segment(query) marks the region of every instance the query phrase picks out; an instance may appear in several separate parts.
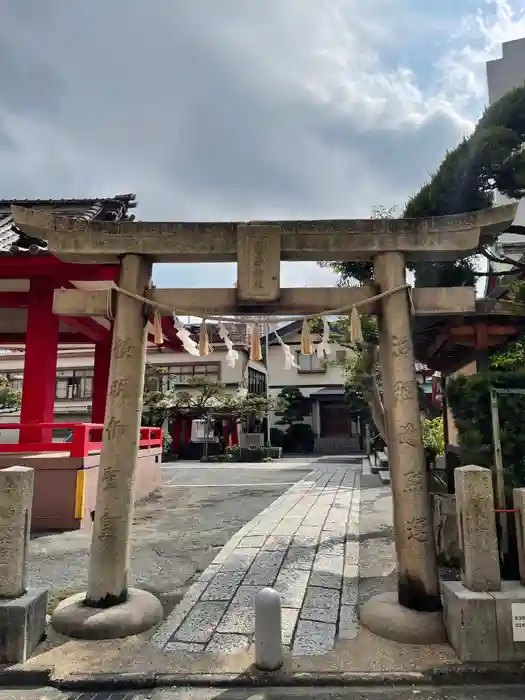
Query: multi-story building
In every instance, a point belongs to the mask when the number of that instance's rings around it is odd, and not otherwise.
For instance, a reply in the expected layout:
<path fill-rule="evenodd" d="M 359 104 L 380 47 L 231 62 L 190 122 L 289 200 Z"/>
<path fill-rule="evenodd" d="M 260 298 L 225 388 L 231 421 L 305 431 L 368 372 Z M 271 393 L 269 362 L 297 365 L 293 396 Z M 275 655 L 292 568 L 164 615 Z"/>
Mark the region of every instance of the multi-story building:
<path fill-rule="evenodd" d="M 500 99 L 511 89 L 524 86 L 525 80 L 525 38 L 502 43 L 502 57 L 487 62 L 486 67 L 489 104 L 492 104 Z M 495 252 L 499 253 L 513 260 L 522 261 L 525 253 L 525 237 L 511 233 L 505 233 L 500 236 Z M 525 227 L 525 200 L 519 201 L 518 210 L 514 223 Z M 513 266 L 505 263 L 491 262 L 491 270 L 496 274 L 511 270 Z M 512 201 L 497 192 L 496 199 L 496 204 L 503 204 Z M 487 293 L 496 285 L 495 277 L 488 282 Z"/>
<path fill-rule="evenodd" d="M 352 350 L 335 342 L 329 341 L 330 355 L 323 361 L 316 355 L 302 355 L 300 350 L 302 322 L 293 322 L 279 329 L 279 338 L 289 346 L 294 356 L 297 367 L 285 368 L 284 354 L 280 343 L 274 334 L 270 334 L 268 344 L 268 376 L 269 396 L 275 400 L 283 388 L 298 387 L 309 404 L 310 414 L 304 417 L 304 422 L 311 425 L 316 439 L 315 451 L 321 453 L 351 453 L 359 450 L 363 443 L 364 431 L 359 415 L 349 410 L 344 388 L 345 378 L 345 361 L 350 359 Z M 433 386 L 433 372 L 421 363 L 416 362 L 416 375 L 423 392 L 432 397 L 435 393 Z M 285 429 L 279 423 L 280 418 L 274 409 L 270 416 L 270 426 Z M 320 336 L 313 334 L 314 342 L 319 342 Z"/>
<path fill-rule="evenodd" d="M 291 323 L 279 329 L 279 338 L 289 346 L 295 358 L 297 366 L 285 369 L 284 354 L 280 343 L 274 334 L 270 334 L 268 344 L 268 377 L 270 398 L 276 399 L 283 388 L 297 387 L 310 404 L 311 414 L 305 417 L 305 422 L 310 424 L 316 437 L 315 450 L 319 452 L 337 452 L 350 453 L 359 449 L 359 418 L 348 411 L 344 393 L 344 370 L 342 365 L 351 351 L 335 342 L 330 342 L 330 355 L 323 361 L 316 355 L 302 355 L 300 351 L 302 321 Z M 278 427 L 279 418 L 274 411 L 270 417 L 270 422 L 273 427 Z M 313 335 L 315 341 L 319 340 L 319 336 Z"/>
<path fill-rule="evenodd" d="M 525 80 L 525 38 L 502 43 L 502 57 L 487 62 L 486 66 L 489 104 L 492 104 L 500 99 L 510 90 L 517 87 L 523 87 Z M 521 200 L 519 204 L 518 213 L 515 220 L 515 225 L 525 225 L 525 201 Z M 509 233 L 502 235 L 500 241 L 505 242 L 511 241 L 517 237 Z M 496 200 L 499 205 L 512 201 L 498 193 Z"/>
<path fill-rule="evenodd" d="M 234 368 L 226 362 L 227 351 L 223 343 L 215 334 L 211 333 L 213 352 L 207 356 L 195 357 L 186 353 L 152 345 L 148 346 L 147 361 L 150 366 L 160 369 L 157 379 L 160 391 L 188 390 L 189 380 L 196 377 L 207 377 L 222 382 L 228 392 L 266 396 L 268 380 L 268 395 L 275 400 L 284 387 L 297 387 L 310 404 L 310 413 L 304 421 L 311 425 L 316 438 L 316 452 L 351 452 L 358 449 L 362 431 L 358 415 L 349 412 L 345 398 L 343 365 L 351 350 L 334 342 L 329 343 L 330 355 L 324 362 L 315 355 L 302 355 L 300 351 L 301 323 L 293 322 L 279 329 L 279 337 L 292 349 L 298 368 L 285 369 L 282 347 L 274 334 L 270 334 L 268 345 L 268 361 L 258 362 L 249 359 L 248 335 L 245 327 L 234 326 L 230 331 L 230 337 L 240 357 Z M 55 421 L 64 423 L 87 422 L 91 421 L 94 368 L 94 347 L 89 345 L 70 347 L 64 346 L 59 349 L 57 366 L 55 392 Z M 12 388 L 22 391 L 25 351 L 21 346 L 0 354 L 0 374 L 7 377 Z M 415 370 L 424 391 L 431 394 L 431 374 L 418 362 Z M 0 416 L 0 423 L 16 423 L 19 419 L 19 411 L 4 411 Z M 9 443 L 15 441 L 18 433 L 0 428 L 0 443 Z M 275 428 L 279 419 L 274 410 L 270 415 L 270 425 Z M 67 436 L 68 429 L 54 431 L 56 440 Z M 198 327 L 191 329 L 195 338 L 198 334 Z"/>
<path fill-rule="evenodd" d="M 147 362 L 153 367 L 163 369 L 158 378 L 159 389 L 175 391 L 188 388 L 188 379 L 203 376 L 218 380 L 231 392 L 245 391 L 251 394 L 266 395 L 266 370 L 263 363 L 250 360 L 246 328 L 237 326 L 230 331 L 230 337 L 240 357 L 234 368 L 230 367 L 226 360 L 227 351 L 222 341 L 212 333 L 211 337 L 213 352 L 207 356 L 195 357 L 184 352 L 178 352 L 153 345 L 148 347 Z M 58 354 L 55 395 L 55 422 L 89 422 L 91 418 L 93 386 L 94 347 L 89 345 L 60 348 Z M 0 355 L 0 375 L 6 375 L 13 389 L 22 390 L 25 353 L 23 348 L 14 348 Z M 18 412 L 13 411 L 0 415 L 0 422 L 18 422 Z M 5 429 L 0 431 L 0 442 L 11 442 L 15 436 Z M 59 430 L 54 434 L 59 436 Z"/>

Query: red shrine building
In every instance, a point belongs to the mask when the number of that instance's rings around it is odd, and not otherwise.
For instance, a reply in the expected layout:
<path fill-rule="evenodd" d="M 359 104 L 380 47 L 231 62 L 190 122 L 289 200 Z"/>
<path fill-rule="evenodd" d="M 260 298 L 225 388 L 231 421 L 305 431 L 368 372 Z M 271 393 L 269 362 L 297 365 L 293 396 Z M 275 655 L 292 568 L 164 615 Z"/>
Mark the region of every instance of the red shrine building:
<path fill-rule="evenodd" d="M 25 345 L 20 423 L 3 424 L 3 428 L 15 431 L 19 439 L 0 445 L 0 466 L 20 464 L 35 467 L 35 495 L 33 509 L 33 528 L 42 530 L 75 528 L 92 519 L 96 492 L 96 483 L 109 373 L 112 328 L 110 319 L 57 317 L 53 312 L 54 290 L 60 288 L 98 288 L 115 283 L 120 268 L 114 265 L 63 263 L 48 252 L 46 241 L 36 239 L 15 227 L 11 215 L 11 204 L 48 210 L 57 214 L 101 221 L 130 221 L 136 202 L 133 194 L 102 199 L 38 200 L 0 201 L 0 346 Z M 54 420 L 55 398 L 59 346 L 87 345 L 94 346 L 91 413 L 90 422 L 61 425 Z M 137 473 L 136 497 L 141 498 L 159 484 L 162 446 L 162 434 L 160 428 L 142 428 Z M 164 342 L 169 349 L 180 350 L 180 345 L 169 319 L 163 319 Z M 71 439 L 67 443 L 53 441 L 52 428 L 71 428 Z M 153 339 L 153 327 L 151 323 L 149 329 Z"/>
<path fill-rule="evenodd" d="M 62 288 L 98 289 L 116 284 L 119 272 L 118 265 L 65 263 L 48 252 L 46 241 L 35 238 L 14 225 L 11 215 L 11 205 L 42 209 L 55 214 L 97 221 L 132 221 L 136 195 L 126 194 L 104 199 L 32 200 L 0 200 L 0 373 L 12 382 L 15 369 L 21 388 L 21 407 L 19 415 L 7 413 L 0 417 L 0 468 L 17 464 L 35 468 L 35 490 L 31 528 L 36 531 L 76 529 L 92 522 L 96 502 L 96 487 L 109 376 L 113 322 L 107 317 L 59 317 L 53 313 L 54 290 Z M 152 319 L 148 326 L 148 363 L 162 369 L 160 391 L 183 389 L 187 378 L 204 375 L 219 380 L 230 391 L 265 395 L 266 371 L 262 365 L 249 360 L 246 329 L 233 331 L 231 337 L 239 351 L 241 360 L 233 370 L 226 365 L 220 338 L 212 338 L 215 350 L 213 356 L 191 358 L 185 354 L 170 317 L 162 317 L 163 345 L 157 346 Z M 142 427 L 137 462 L 135 497 L 139 500 L 161 484 L 162 432 L 160 428 Z M 174 451 L 181 457 L 199 458 L 202 447 L 191 441 L 193 415 L 174 418 L 167 427 L 172 434 Z M 230 444 L 238 444 L 239 436 L 236 423 L 226 426 Z M 73 405 L 79 397 L 86 405 L 81 411 Z M 62 410 L 68 402 L 73 413 Z M 2 354 L 2 348 L 19 351 Z"/>

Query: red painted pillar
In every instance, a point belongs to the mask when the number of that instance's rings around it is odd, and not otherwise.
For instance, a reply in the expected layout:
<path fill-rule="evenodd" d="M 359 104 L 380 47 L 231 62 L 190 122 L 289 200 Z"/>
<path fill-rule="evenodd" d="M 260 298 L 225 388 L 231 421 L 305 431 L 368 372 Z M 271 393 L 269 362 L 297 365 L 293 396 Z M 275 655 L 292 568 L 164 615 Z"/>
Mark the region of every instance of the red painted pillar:
<path fill-rule="evenodd" d="M 104 340 L 97 342 L 95 346 L 94 363 L 93 388 L 91 418 L 92 423 L 97 423 L 104 424 L 105 416 L 111 356 L 112 333 L 108 332 L 107 336 Z"/>
<path fill-rule="evenodd" d="M 232 433 L 232 445 L 236 446 L 239 445 L 239 439 L 238 426 L 236 421 L 234 421 Z"/>
<path fill-rule="evenodd" d="M 174 454 L 178 454 L 181 444 L 182 420 L 180 416 L 176 416 L 173 421 L 171 426 L 172 446 L 172 450 Z"/>
<path fill-rule="evenodd" d="M 92 398 L 91 423 L 104 424 L 107 398 L 111 357 L 112 331 L 108 331 L 107 337 L 95 344 L 94 364 Z M 93 430 L 91 436 L 92 441 L 102 441 L 102 430 Z"/>
<path fill-rule="evenodd" d="M 21 423 L 26 424 L 49 423 L 53 422 L 56 384 L 56 372 L 59 330 L 59 319 L 52 311 L 54 288 L 53 278 L 40 276 L 30 280 L 30 298 L 27 313 L 26 338 L 21 414 Z M 28 428 L 20 431 L 19 442 L 38 443 L 52 441 L 52 429 Z"/>
<path fill-rule="evenodd" d="M 185 418 L 183 424 L 183 434 L 182 441 L 184 448 L 190 443 L 191 439 L 191 430 L 192 418 Z"/>

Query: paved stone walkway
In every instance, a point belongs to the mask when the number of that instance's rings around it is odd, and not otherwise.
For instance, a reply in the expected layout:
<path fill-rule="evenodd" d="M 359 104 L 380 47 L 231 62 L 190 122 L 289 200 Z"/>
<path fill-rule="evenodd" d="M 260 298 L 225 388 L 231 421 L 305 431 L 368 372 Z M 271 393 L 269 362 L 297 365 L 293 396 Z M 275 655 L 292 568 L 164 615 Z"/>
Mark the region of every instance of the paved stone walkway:
<path fill-rule="evenodd" d="M 254 628 L 254 597 L 262 587 L 271 586 L 281 593 L 282 600 L 283 644 L 295 655 L 324 654 L 332 649 L 337 638 L 352 639 L 358 634 L 357 608 L 358 586 L 360 477 L 361 458 L 346 464 L 321 464 L 236 533 L 155 633 L 151 641 L 164 651 L 231 652 L 248 647 L 252 640 Z"/>

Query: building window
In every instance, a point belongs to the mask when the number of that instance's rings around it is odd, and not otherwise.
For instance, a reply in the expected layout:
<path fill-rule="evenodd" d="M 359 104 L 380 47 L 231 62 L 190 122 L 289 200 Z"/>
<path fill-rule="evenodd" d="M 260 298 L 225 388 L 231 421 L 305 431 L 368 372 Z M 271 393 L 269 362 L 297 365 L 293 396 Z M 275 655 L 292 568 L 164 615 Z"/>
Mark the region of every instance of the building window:
<path fill-rule="evenodd" d="M 9 387 L 14 391 L 18 392 L 22 391 L 23 381 L 23 373 L 7 373 L 6 376 L 9 383 Z"/>
<path fill-rule="evenodd" d="M 201 363 L 164 366 L 154 366 L 160 371 L 159 382 L 159 390 L 164 393 L 179 389 L 185 385 L 192 377 L 205 377 L 209 379 L 219 380 L 220 376 L 220 365 L 217 363 L 206 363 Z"/>
<path fill-rule="evenodd" d="M 266 396 L 266 375 L 252 367 L 248 367 L 248 393 L 253 395 L 262 396 Z"/>
<path fill-rule="evenodd" d="M 300 372 L 326 372 L 326 367 L 324 363 L 316 354 L 308 355 L 303 355 L 300 351 L 296 351 L 296 360 L 299 367 Z"/>
<path fill-rule="evenodd" d="M 91 399 L 93 394 L 93 369 L 70 369 L 66 370 L 57 370 L 56 389 L 55 396 L 57 400 L 73 400 L 77 399 L 86 400 Z"/>

